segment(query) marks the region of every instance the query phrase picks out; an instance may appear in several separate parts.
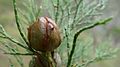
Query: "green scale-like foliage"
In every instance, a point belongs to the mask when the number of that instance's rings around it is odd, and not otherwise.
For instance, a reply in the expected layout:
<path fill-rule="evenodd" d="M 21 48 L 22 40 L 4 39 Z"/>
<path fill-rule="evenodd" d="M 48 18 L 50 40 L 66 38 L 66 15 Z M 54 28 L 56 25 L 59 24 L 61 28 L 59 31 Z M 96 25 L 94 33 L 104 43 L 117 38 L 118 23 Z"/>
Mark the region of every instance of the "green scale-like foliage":
<path fill-rule="evenodd" d="M 95 50 L 93 50 L 93 38 L 85 34 L 84 33 L 85 38 L 83 38 L 82 34 L 80 37 L 79 35 L 86 30 L 87 30 L 99 25 L 103 25 L 110 21 L 113 18 L 104 18 L 106 19 L 99 17 L 102 15 L 101 11 L 106 7 L 107 1 L 107 0 L 84 0 L 42 0 L 42 1 L 38 3 L 36 2 L 38 0 L 23 0 L 22 6 L 23 4 L 24 8 L 18 7 L 16 7 L 17 3 L 16 4 L 16 0 L 13 0 L 14 11 L 18 13 L 16 14 L 15 12 L 16 22 L 17 26 L 20 34 L 22 38 L 22 41 L 18 41 L 10 36 L 11 35 L 8 35 L 2 26 L 1 24 L 0 27 L 0 38 L 3 39 L 7 39 L 11 41 L 10 43 L 3 43 L 6 45 L 2 45 L 6 48 L 6 50 L 2 50 L 7 54 L 11 54 L 14 55 L 17 61 L 20 65 L 22 67 L 24 66 L 24 62 L 20 60 L 22 60 L 21 56 L 18 55 L 33 55 L 31 51 L 27 45 L 28 44 L 27 35 L 27 30 L 28 26 L 32 24 L 38 17 L 43 16 L 47 16 L 53 19 L 59 26 L 61 34 L 62 40 L 60 47 L 57 49 L 56 49 L 60 55 L 60 56 L 62 60 L 62 66 L 60 67 L 64 66 L 71 67 L 69 66 L 78 67 L 83 67 L 87 66 L 91 63 L 106 59 L 113 57 L 116 54 L 117 50 L 110 47 L 109 41 L 106 41 L 102 43 L 95 48 Z M 23 47 L 21 48 L 25 49 L 25 52 L 27 53 L 19 53 L 23 51 L 21 51 L 11 47 L 10 45 L 11 42 L 18 45 L 13 45 L 17 48 Z M 15 66 L 12 63 L 12 62 L 10 59 L 11 67 Z M 38 7 L 37 3 L 38 4 L 40 5 Z M 47 15 L 45 14 L 46 12 L 47 14 Z M 3 42 L 2 40 L 1 42 Z"/>

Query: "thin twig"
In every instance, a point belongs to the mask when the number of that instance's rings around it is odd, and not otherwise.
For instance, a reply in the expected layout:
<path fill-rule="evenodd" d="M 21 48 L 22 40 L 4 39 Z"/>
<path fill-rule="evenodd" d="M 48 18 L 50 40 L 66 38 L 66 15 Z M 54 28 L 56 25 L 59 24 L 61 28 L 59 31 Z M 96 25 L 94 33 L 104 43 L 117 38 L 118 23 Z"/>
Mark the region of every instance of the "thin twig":
<path fill-rule="evenodd" d="M 57 0 L 57 7 L 56 5 L 57 8 L 55 16 L 55 22 L 59 21 L 58 20 L 59 10 L 59 0 Z"/>
<path fill-rule="evenodd" d="M 17 10 L 16 4 L 16 0 L 13 0 L 14 12 L 16 21 L 17 27 L 22 38 L 28 46 L 29 44 L 26 39 L 23 33 L 19 23 L 20 23 L 19 20 Z"/>
<path fill-rule="evenodd" d="M 26 49 L 28 49 L 28 47 L 24 46 L 22 46 L 24 45 L 20 43 L 14 39 L 9 37 L 10 36 L 0 36 L 0 38 L 2 38 L 7 39 L 16 44 Z"/>
<path fill-rule="evenodd" d="M 80 5 L 83 0 L 80 0 L 76 6 L 76 10 L 74 15 L 73 22 L 71 23 L 73 23 L 71 27 L 72 29 L 74 27 L 74 23 L 76 20 L 77 15 L 78 11 Z"/>
<path fill-rule="evenodd" d="M 55 17 L 55 10 L 56 6 L 54 4 L 53 0 L 50 0 L 51 3 L 53 8 L 52 7 L 53 13 L 54 18 L 53 16 L 54 20 L 55 20 L 56 15 Z"/>
<path fill-rule="evenodd" d="M 84 31 L 92 28 L 96 26 L 105 24 L 106 23 L 111 20 L 113 19 L 111 18 L 106 19 L 101 21 L 99 21 L 91 25 L 84 27 L 77 32 L 75 33 L 73 42 L 72 47 L 72 49 L 68 58 L 68 60 L 67 67 L 70 67 L 73 55 L 75 50 L 77 39 L 80 33 Z"/>
<path fill-rule="evenodd" d="M 81 22 L 81 21 L 87 17 L 91 16 L 95 16 L 91 14 L 100 6 L 98 5 L 96 5 L 96 6 L 92 8 L 88 11 L 85 13 L 85 15 L 80 18 L 77 19 L 77 23 Z"/>
<path fill-rule="evenodd" d="M 108 57 L 112 54 L 107 52 L 109 54 L 103 54 L 102 56 L 93 58 L 94 59 L 88 60 L 88 61 L 84 63 L 77 67 L 86 67 L 90 64 L 97 61 L 97 62 L 102 60 L 106 60 L 105 59 L 104 57 Z M 114 52 L 113 53 L 114 55 Z M 116 52 L 115 51 L 115 53 L 116 53 Z"/>
<path fill-rule="evenodd" d="M 96 56 L 94 59 L 90 60 L 85 63 L 84 63 L 77 67 L 79 67 L 88 66 L 89 64 L 94 62 L 98 60 L 98 58 Z"/>
<path fill-rule="evenodd" d="M 22 58 L 19 56 L 12 55 L 16 58 L 16 59 L 18 63 L 19 63 L 21 67 L 25 66 L 24 65 L 22 61 Z M 8 45 L 5 45 L 6 48 L 8 48 L 8 51 L 16 53 L 16 49 L 15 49 Z"/>
<path fill-rule="evenodd" d="M 29 48 L 23 45 L 25 44 L 22 44 L 15 39 L 12 38 L 7 34 L 2 25 L 0 25 L 0 27 L 2 31 L 1 30 L 0 34 L 2 34 L 0 37 L 1 38 L 7 39 L 14 43 L 23 48 L 27 49 Z"/>
<path fill-rule="evenodd" d="M 65 28 L 65 34 L 67 41 L 67 54 L 69 58 L 69 53 L 70 45 L 68 39 L 69 41 L 67 30 Z"/>
<path fill-rule="evenodd" d="M 59 26 L 63 26 L 61 25 L 63 22 L 64 10 L 60 4 L 61 14 L 61 16 L 59 24 Z"/>
<path fill-rule="evenodd" d="M 3 54 L 15 55 L 23 55 L 27 56 L 28 55 L 35 55 L 31 53 L 32 54 L 28 53 L 5 53 Z"/>

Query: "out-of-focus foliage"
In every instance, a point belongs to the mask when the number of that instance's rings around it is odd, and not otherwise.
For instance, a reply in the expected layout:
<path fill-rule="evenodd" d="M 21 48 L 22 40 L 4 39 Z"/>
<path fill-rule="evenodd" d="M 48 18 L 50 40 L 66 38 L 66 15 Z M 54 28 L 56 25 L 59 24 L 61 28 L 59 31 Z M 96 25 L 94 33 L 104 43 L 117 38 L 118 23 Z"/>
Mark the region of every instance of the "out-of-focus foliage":
<path fill-rule="evenodd" d="M 69 60 L 72 51 L 73 53 L 75 52 L 75 54 L 73 54 L 72 61 L 73 67 L 75 64 L 75 66 L 81 63 L 82 65 L 80 66 L 84 66 L 89 65 L 89 63 L 95 62 L 101 59 L 102 60 L 111 56 L 115 54 L 113 53 L 116 53 L 117 49 L 113 50 L 115 49 L 109 50 L 110 49 L 105 49 L 98 45 L 96 48 L 92 48 L 94 47 L 92 39 L 86 39 L 88 38 L 87 36 L 84 42 L 83 40 L 78 38 L 77 43 L 75 45 L 77 46 L 73 46 L 74 44 L 74 37 L 78 31 L 79 31 L 85 27 L 89 26 L 90 25 L 94 24 L 98 22 L 101 22 L 99 21 L 104 18 L 99 17 L 103 14 L 101 12 L 106 6 L 107 0 L 96 0 L 92 1 L 84 0 L 45 0 L 42 2 L 44 2 L 43 6 L 44 10 L 48 10 L 48 12 L 51 18 L 53 18 L 60 27 L 62 33 L 63 39 L 62 43 L 58 51 L 60 52 L 63 62 L 64 66 L 65 65 L 69 62 Z M 105 42 L 102 42 L 101 45 L 107 48 L 110 46 L 103 43 Z M 106 52 L 106 51 L 111 51 L 107 53 Z M 74 49 L 73 47 L 76 47 L 74 51 Z M 96 53 L 95 54 L 95 55 L 92 54 Z M 108 41 L 107 43 L 109 44 Z M 49 7 L 48 5 L 49 3 Z M 93 50 L 95 49 L 95 51 Z M 73 48 L 73 51 L 72 50 Z"/>
<path fill-rule="evenodd" d="M 47 12 L 49 16 L 50 17 L 55 20 L 55 22 L 59 25 L 61 33 L 62 41 L 61 45 L 57 50 L 60 54 L 62 61 L 62 65 L 65 66 L 66 66 L 68 62 L 68 58 L 73 58 L 71 59 L 72 61 L 71 66 L 76 67 L 83 67 L 87 66 L 91 63 L 111 58 L 116 55 L 117 49 L 112 47 L 111 44 L 112 43 L 108 40 L 102 42 L 94 48 L 94 39 L 87 34 L 85 33 L 81 35 L 78 37 L 76 43 L 74 47 L 76 47 L 73 53 L 73 57 L 69 57 L 72 52 L 70 51 L 73 49 L 74 37 L 76 33 L 82 30 L 84 31 L 91 26 L 97 23 L 103 23 L 103 24 L 111 20 L 111 18 L 109 18 L 105 19 L 100 17 L 102 15 L 101 11 L 106 7 L 107 1 L 108 0 L 89 0 L 91 1 L 85 0 L 42 0 L 41 6 L 39 8 L 38 4 L 37 6 L 35 0 L 22 0 L 22 5 L 20 1 L 16 3 L 24 6 L 22 8 L 20 7 L 17 8 L 20 25 L 21 28 L 27 40 L 27 27 L 31 24 L 40 16 L 44 13 Z M 1 41 L 3 45 L 2 46 L 7 49 L 3 50 L 6 53 L 16 53 L 20 52 L 24 54 L 23 51 L 27 53 L 29 53 L 29 51 L 25 49 L 26 50 L 21 50 L 19 46 L 22 45 L 24 45 L 21 47 L 26 47 L 25 42 L 21 39 L 19 39 L 23 41 L 19 41 L 15 39 L 7 33 L 6 32 L 2 26 L 1 24 L 0 29 L 0 37 L 3 39 L 7 39 L 11 41 L 4 42 L 6 41 L 4 40 Z M 24 66 L 24 62 L 22 60 L 21 56 L 17 55 L 12 55 L 17 59 L 15 60 L 14 61 L 18 61 L 19 66 L 23 67 Z M 13 64 L 13 60 L 11 62 L 11 57 L 10 59 L 10 64 L 11 67 L 16 66 Z M 81 32 L 79 33 L 81 34 Z"/>

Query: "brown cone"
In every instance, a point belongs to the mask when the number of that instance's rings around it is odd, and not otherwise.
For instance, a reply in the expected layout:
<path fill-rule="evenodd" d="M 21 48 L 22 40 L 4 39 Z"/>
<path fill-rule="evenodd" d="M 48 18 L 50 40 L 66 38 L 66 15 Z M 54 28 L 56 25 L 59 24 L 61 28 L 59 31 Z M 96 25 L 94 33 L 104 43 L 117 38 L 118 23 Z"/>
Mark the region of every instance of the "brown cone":
<path fill-rule="evenodd" d="M 55 22 L 50 19 L 51 18 L 45 17 L 40 17 L 42 18 L 37 18 L 39 19 L 35 22 L 30 26 L 29 25 L 28 32 L 28 38 L 30 45 L 29 46 L 38 51 L 52 51 L 57 48 L 60 44 L 61 43 L 61 39 L 59 29 Z"/>

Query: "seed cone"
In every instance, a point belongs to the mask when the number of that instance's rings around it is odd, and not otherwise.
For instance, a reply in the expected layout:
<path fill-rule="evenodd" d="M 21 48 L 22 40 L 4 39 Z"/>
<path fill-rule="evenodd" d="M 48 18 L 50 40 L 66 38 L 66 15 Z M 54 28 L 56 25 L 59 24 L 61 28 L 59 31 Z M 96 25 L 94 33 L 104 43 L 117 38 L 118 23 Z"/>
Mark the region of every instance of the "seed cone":
<path fill-rule="evenodd" d="M 61 39 L 59 29 L 55 22 L 50 19 L 51 18 L 45 17 L 41 17 L 36 20 L 38 21 L 35 21 L 30 27 L 29 25 L 28 32 L 28 38 L 30 45 L 29 46 L 38 51 L 52 51 L 57 48 L 60 44 L 61 43 Z"/>

